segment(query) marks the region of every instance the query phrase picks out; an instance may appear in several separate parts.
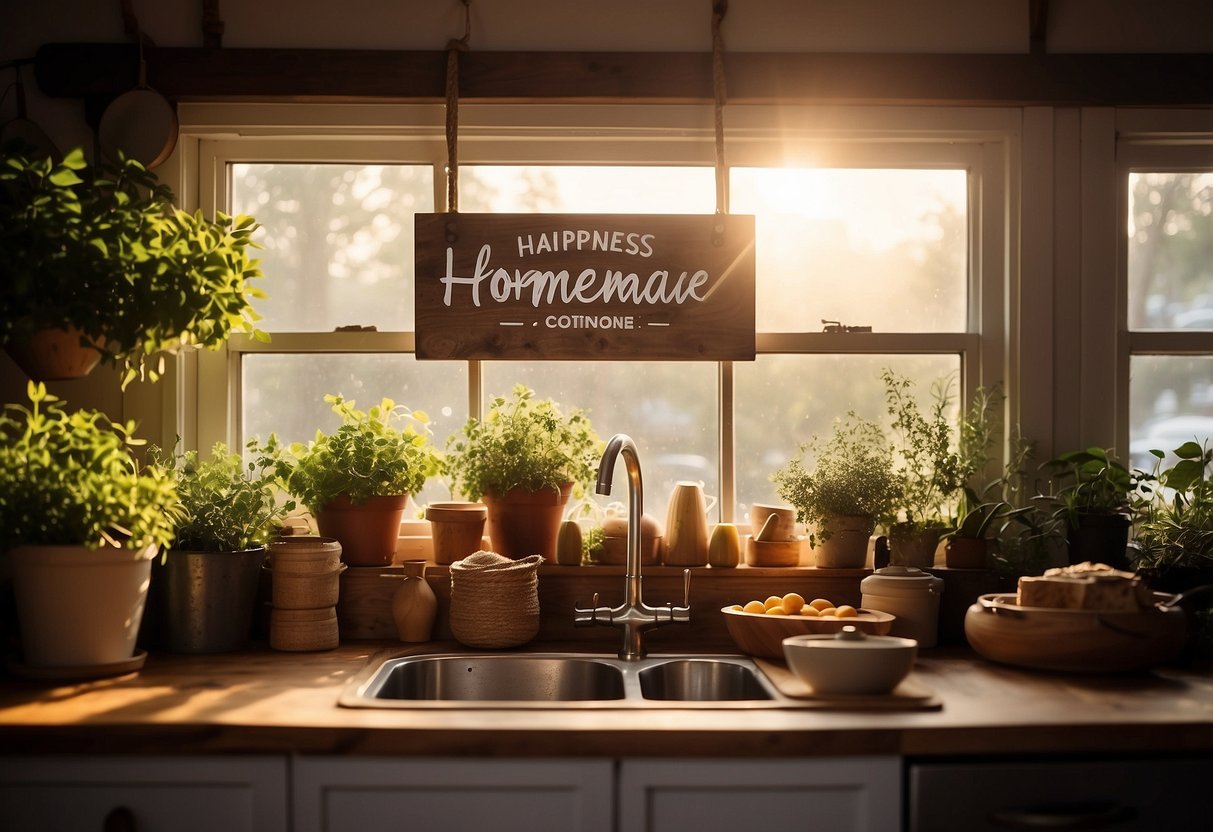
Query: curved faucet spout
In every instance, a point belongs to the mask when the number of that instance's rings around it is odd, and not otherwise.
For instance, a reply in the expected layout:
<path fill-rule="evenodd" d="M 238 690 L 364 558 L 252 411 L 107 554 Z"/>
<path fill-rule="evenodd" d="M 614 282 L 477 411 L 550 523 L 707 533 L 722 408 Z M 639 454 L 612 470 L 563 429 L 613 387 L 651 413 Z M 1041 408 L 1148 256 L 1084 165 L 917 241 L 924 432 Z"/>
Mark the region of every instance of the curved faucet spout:
<path fill-rule="evenodd" d="M 682 607 L 651 608 L 644 604 L 641 589 L 641 519 L 643 515 L 643 493 L 641 469 L 637 448 L 633 440 L 627 434 L 615 434 L 608 443 L 600 462 L 595 492 L 604 495 L 611 494 L 615 461 L 622 454 L 627 470 L 629 492 L 625 579 L 625 600 L 620 606 L 613 608 L 598 608 L 596 595 L 593 609 L 575 609 L 575 623 L 580 625 L 605 624 L 622 626 L 624 630 L 623 641 L 619 656 L 627 661 L 644 658 L 643 630 L 669 622 L 685 622 L 689 620 L 689 586 L 684 582 L 684 602 Z"/>
<path fill-rule="evenodd" d="M 628 517 L 626 549 L 627 604 L 637 604 L 640 600 L 639 584 L 641 572 L 640 546 L 641 540 L 641 519 L 643 515 L 643 489 L 642 476 L 637 447 L 631 437 L 621 433 L 613 436 L 606 446 L 600 462 L 596 486 L 597 494 L 608 495 L 612 492 L 612 481 L 615 462 L 619 455 L 623 455 L 628 477 Z"/>

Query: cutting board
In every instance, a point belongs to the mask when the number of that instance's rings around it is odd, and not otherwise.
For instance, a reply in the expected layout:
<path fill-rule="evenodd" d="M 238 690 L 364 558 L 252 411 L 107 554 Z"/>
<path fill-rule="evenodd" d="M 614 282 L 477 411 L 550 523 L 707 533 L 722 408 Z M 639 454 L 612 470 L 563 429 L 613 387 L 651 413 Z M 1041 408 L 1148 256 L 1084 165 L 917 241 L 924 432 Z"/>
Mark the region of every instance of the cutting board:
<path fill-rule="evenodd" d="M 785 663 L 756 657 L 754 661 L 781 694 L 797 700 L 804 707 L 840 710 L 903 711 L 932 711 L 942 709 L 942 702 L 931 689 L 909 678 L 903 681 L 889 694 L 857 695 L 818 695 L 803 681 L 792 672 Z"/>

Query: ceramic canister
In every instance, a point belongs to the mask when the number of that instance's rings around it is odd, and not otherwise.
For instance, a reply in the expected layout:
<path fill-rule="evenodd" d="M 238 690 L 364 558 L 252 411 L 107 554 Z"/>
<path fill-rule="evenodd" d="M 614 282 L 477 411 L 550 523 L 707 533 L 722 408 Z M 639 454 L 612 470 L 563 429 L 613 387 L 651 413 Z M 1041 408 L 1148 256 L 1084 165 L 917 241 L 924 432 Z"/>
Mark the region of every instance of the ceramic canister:
<path fill-rule="evenodd" d="M 933 647 L 937 642 L 940 599 L 944 585 L 943 580 L 916 567 L 889 566 L 877 570 L 861 582 L 861 606 L 865 609 L 882 611 L 896 616 L 890 635 L 916 639 L 920 647 Z"/>

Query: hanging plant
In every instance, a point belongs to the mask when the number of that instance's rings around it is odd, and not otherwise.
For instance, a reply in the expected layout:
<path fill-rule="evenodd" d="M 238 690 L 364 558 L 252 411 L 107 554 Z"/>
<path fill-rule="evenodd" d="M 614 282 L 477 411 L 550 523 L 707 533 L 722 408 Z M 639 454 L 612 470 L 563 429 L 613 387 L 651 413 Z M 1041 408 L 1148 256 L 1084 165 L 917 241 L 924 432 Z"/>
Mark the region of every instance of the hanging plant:
<path fill-rule="evenodd" d="M 258 225 L 252 217 L 218 214 L 214 221 L 174 208 L 172 191 L 133 158 L 91 169 L 78 147 L 58 162 L 10 152 L 0 153 L 0 272 L 6 277 L 0 289 L 0 343 L 8 347 L 25 344 L 36 332 L 66 329 L 105 360 L 123 367 L 123 388 L 136 378 L 158 379 L 164 370 L 164 355 L 187 345 L 217 350 L 233 332 L 246 332 L 263 341 L 269 338 L 254 326 L 259 317 L 249 303 L 266 295 L 248 282 L 263 275 L 249 254 Z"/>

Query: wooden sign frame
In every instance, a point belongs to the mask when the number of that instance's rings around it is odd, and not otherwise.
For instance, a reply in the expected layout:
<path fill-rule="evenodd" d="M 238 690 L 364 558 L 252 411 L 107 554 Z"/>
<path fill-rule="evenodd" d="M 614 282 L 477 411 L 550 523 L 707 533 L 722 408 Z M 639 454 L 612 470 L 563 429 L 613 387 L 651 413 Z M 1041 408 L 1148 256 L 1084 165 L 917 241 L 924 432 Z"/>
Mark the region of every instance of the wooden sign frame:
<path fill-rule="evenodd" d="M 415 262 L 416 355 L 420 359 L 657 360 L 753 360 L 755 356 L 755 252 L 753 215 L 491 214 L 438 213 L 416 215 Z"/>

